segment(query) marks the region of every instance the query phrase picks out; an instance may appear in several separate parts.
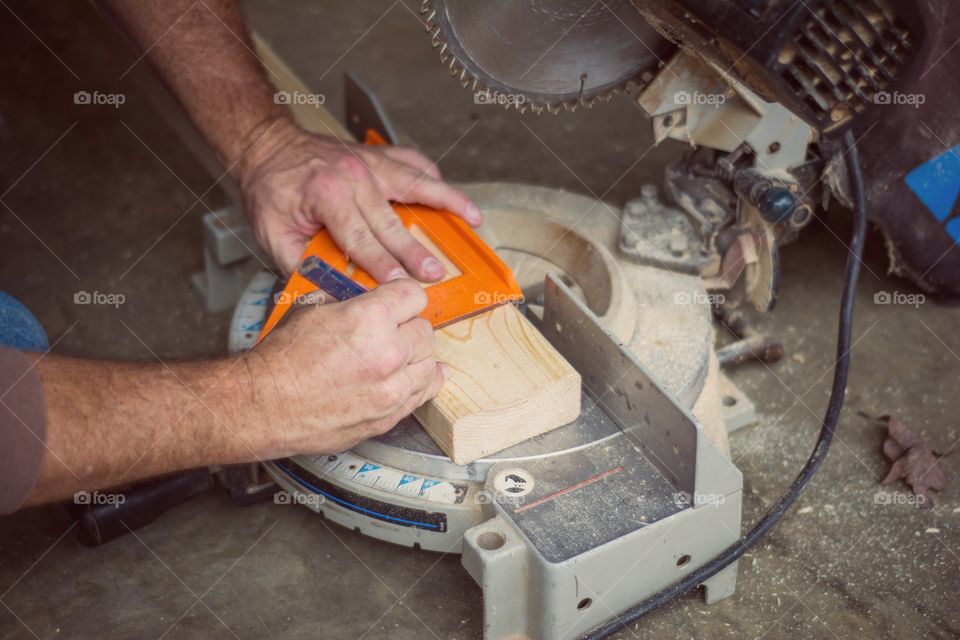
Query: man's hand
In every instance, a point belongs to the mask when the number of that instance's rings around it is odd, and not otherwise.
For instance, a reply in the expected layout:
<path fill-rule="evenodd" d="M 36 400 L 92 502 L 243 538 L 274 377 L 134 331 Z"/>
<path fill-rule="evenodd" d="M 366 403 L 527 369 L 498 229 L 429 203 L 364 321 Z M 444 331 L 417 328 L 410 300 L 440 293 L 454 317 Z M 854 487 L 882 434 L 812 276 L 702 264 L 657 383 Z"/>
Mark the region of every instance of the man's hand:
<path fill-rule="evenodd" d="M 28 500 L 28 505 L 64 498 L 79 490 L 92 491 L 184 469 L 270 459 L 298 454 L 341 451 L 387 430 L 437 393 L 445 380 L 442 368 L 432 356 L 435 338 L 428 322 L 416 316 L 427 303 L 422 287 L 408 279 L 386 284 L 347 302 L 297 310 L 257 348 L 239 357 L 171 363 L 112 362 L 32 354 L 47 403 L 47 451 L 37 484 Z"/>
<path fill-rule="evenodd" d="M 331 137 L 310 134 L 292 123 L 287 107 L 274 101 L 275 91 L 261 68 L 235 0 L 105 0 L 162 75 L 229 170 L 239 180 L 256 238 L 285 273 L 292 272 L 309 238 L 325 226 L 342 249 L 380 283 L 408 275 L 426 283 L 442 279 L 445 268 L 402 227 L 387 201 L 415 204 L 449 210 L 475 227 L 483 221 L 479 210 L 465 195 L 443 182 L 434 164 L 413 149 L 346 144 Z"/>
<path fill-rule="evenodd" d="M 475 227 L 483 221 L 479 209 L 462 192 L 444 183 L 435 165 L 420 153 L 409 148 L 346 144 L 332 137 L 313 135 L 284 119 L 272 125 L 253 147 L 240 165 L 239 176 L 247 210 L 258 241 L 271 255 L 285 273 L 292 272 L 308 240 L 321 228 L 327 228 L 339 246 L 362 268 L 381 283 L 410 276 L 425 282 L 440 281 L 445 271 L 441 263 L 404 228 L 388 202 L 416 203 L 451 211 Z"/>
<path fill-rule="evenodd" d="M 265 459 L 307 452 L 335 453 L 387 431 L 438 392 L 444 381 L 442 366 L 433 358 L 434 334 L 429 322 L 417 316 L 427 303 L 422 287 L 410 279 L 384 284 L 370 292 L 345 302 L 301 308 L 292 313 L 287 323 L 272 332 L 262 345 L 247 355 L 255 398 L 262 412 L 257 424 L 263 432 L 255 436 L 259 456 Z"/>

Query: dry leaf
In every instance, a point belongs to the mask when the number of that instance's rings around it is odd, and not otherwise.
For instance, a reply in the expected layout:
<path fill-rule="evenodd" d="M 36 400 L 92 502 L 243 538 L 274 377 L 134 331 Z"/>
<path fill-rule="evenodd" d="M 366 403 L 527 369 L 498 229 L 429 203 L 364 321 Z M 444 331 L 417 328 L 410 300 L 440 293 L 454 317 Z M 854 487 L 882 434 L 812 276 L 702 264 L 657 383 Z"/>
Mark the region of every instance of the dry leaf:
<path fill-rule="evenodd" d="M 930 508 L 933 504 L 930 492 L 943 490 L 947 480 L 946 475 L 939 465 L 940 455 L 933 451 L 924 438 L 913 431 L 902 422 L 890 416 L 884 416 L 878 419 L 886 425 L 888 433 L 883 445 L 883 452 L 892 462 L 889 472 L 880 483 L 886 485 L 902 479 L 912 488 L 914 495 L 924 498 L 917 501 L 918 508 Z"/>

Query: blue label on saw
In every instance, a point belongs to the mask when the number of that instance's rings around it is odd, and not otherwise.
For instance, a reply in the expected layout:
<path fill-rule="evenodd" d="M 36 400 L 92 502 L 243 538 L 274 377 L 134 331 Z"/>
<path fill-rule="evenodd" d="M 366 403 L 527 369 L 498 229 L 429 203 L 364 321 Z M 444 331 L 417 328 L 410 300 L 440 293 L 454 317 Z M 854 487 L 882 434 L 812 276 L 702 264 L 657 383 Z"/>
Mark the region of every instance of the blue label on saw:
<path fill-rule="evenodd" d="M 424 479 L 423 484 L 421 488 L 421 492 L 422 492 L 436 485 L 440 484 L 441 480 Z"/>
<path fill-rule="evenodd" d="M 906 175 L 905 181 L 908 186 L 930 211 L 938 221 L 945 224 L 946 231 L 956 242 L 960 243 L 960 218 L 947 219 L 954 213 L 960 194 L 960 144 L 952 149 L 924 163 Z"/>

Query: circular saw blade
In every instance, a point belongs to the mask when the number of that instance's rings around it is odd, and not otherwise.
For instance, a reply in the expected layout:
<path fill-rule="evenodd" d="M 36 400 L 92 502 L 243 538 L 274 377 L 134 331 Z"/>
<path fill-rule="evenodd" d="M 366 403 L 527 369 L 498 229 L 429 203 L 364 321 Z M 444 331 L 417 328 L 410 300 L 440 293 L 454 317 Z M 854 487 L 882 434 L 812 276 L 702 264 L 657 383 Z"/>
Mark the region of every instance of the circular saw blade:
<path fill-rule="evenodd" d="M 629 0 L 424 0 L 421 11 L 443 62 L 465 87 L 490 92 L 489 102 L 525 110 L 558 112 L 561 108 L 572 110 L 626 91 L 630 83 L 645 84 L 659 65 L 671 55 L 676 46 L 658 34 Z"/>

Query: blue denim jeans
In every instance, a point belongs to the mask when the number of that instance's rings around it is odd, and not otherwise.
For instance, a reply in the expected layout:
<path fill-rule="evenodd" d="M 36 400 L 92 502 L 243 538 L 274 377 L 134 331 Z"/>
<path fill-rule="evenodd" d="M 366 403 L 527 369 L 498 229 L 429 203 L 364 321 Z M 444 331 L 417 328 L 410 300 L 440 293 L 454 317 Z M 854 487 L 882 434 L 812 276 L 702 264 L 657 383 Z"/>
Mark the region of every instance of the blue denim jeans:
<path fill-rule="evenodd" d="M 43 352 L 49 349 L 48 339 L 45 332 L 36 317 L 22 304 L 16 299 L 0 290 L 0 345 L 23 351 L 32 351 Z"/>

